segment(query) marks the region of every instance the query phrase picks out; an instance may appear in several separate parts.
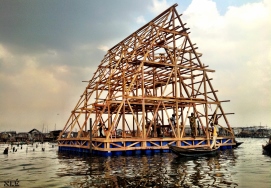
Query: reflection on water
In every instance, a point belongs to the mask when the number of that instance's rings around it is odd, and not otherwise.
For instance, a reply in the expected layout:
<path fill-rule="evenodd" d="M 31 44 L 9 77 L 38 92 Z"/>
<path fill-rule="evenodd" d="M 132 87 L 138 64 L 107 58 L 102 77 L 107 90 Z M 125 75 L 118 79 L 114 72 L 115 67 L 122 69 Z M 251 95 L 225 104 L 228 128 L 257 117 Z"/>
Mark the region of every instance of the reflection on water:
<path fill-rule="evenodd" d="M 176 180 L 178 185 L 182 187 L 189 187 L 192 185 L 200 187 L 235 187 L 239 184 L 232 179 L 231 171 L 228 167 L 235 164 L 235 158 L 233 150 L 222 151 L 219 156 L 215 157 L 204 157 L 191 159 L 176 158 L 172 161 L 171 165 L 171 169 L 177 172 Z"/>
<path fill-rule="evenodd" d="M 236 187 L 238 183 L 233 180 L 228 167 L 234 165 L 236 159 L 232 150 L 221 152 L 220 156 L 208 158 L 207 157 L 193 158 L 178 158 L 173 154 L 169 153 L 150 156 L 130 156 L 110 157 L 106 158 L 102 157 L 88 157 L 73 155 L 66 153 L 59 153 L 58 155 L 61 164 L 65 164 L 65 168 L 61 169 L 57 174 L 60 176 L 79 176 L 70 184 L 79 187 L 159 187 L 169 187 L 173 186 L 186 187 L 196 186 L 201 187 Z"/>
<path fill-rule="evenodd" d="M 0 169 L 0 187 L 4 185 L 4 181 L 18 179 L 20 187 L 121 187 L 257 187 L 271 187 L 271 157 L 263 155 L 260 147 L 264 140 L 244 139 L 245 143 L 235 150 L 230 150 L 222 151 L 219 156 L 213 157 L 185 158 L 181 158 L 171 153 L 158 154 L 150 156 L 131 156 L 109 157 L 88 156 L 80 154 L 62 153 L 58 152 L 58 148 L 47 143 L 43 145 L 45 149 L 44 153 L 41 149 L 41 144 L 37 147 L 30 145 L 17 148 L 17 153 L 10 150 L 8 155 L 3 155 L 2 152 L 7 145 L 0 145 L 1 154 L 0 159 L 1 164 Z"/>

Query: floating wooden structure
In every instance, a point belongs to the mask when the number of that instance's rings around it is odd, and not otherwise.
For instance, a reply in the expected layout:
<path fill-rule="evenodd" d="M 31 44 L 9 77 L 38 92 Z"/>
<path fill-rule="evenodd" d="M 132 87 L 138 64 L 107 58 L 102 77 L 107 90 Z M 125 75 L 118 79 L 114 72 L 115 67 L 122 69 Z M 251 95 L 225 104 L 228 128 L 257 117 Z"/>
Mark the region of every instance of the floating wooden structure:
<path fill-rule="evenodd" d="M 214 123 L 220 131 L 216 143 L 222 148 L 231 148 L 234 143 L 234 135 L 227 118 L 230 113 L 225 113 L 221 104 L 228 101 L 220 101 L 217 96 L 218 91 L 213 88 L 209 74 L 215 72 L 202 63 L 200 59 L 202 54 L 197 52 L 196 44 L 193 44 L 189 36 L 189 28 L 182 20 L 176 9 L 177 3 L 163 12 L 155 18 L 110 49 L 104 57 L 73 110 L 58 139 L 59 150 L 86 152 L 104 155 L 161 152 L 169 152 L 168 144 L 187 147 L 209 146 L 212 141 L 209 132 L 210 123 Z M 195 114 L 197 125 L 194 138 L 187 132 L 185 127 L 189 126 L 189 117 L 191 113 Z M 176 127 L 170 119 L 172 114 L 176 114 Z M 99 135 L 101 129 L 103 136 Z"/>

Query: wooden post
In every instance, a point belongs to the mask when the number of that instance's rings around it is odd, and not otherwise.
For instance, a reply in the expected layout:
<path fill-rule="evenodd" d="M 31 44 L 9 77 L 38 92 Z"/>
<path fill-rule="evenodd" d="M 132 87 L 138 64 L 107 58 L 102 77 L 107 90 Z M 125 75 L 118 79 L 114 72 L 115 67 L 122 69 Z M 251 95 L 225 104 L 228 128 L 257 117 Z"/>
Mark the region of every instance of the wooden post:
<path fill-rule="evenodd" d="M 92 155 L 92 118 L 89 118 L 90 134 L 90 152 Z"/>

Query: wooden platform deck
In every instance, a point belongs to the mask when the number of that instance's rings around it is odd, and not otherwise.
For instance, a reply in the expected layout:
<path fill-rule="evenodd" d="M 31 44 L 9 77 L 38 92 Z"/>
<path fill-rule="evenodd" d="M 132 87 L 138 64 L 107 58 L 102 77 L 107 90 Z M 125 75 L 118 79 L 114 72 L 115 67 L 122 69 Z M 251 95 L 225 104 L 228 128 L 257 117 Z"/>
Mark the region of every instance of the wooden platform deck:
<path fill-rule="evenodd" d="M 169 152 L 168 144 L 186 147 L 187 148 L 200 147 L 204 147 L 208 146 L 208 139 L 204 136 L 195 138 L 191 137 L 178 138 L 168 137 L 158 137 L 154 138 L 152 137 L 144 139 L 139 137 L 121 138 L 112 138 L 107 139 L 102 137 L 97 137 L 93 138 L 91 143 L 90 138 L 86 137 L 78 139 L 76 138 L 62 139 L 58 141 L 59 149 L 61 151 L 81 152 L 85 153 L 102 155 L 107 156 L 129 154 L 127 155 L 139 154 L 143 154 L 158 153 Z M 233 137 L 226 136 L 224 137 L 217 137 L 217 144 L 223 149 L 231 149 L 235 145 Z"/>

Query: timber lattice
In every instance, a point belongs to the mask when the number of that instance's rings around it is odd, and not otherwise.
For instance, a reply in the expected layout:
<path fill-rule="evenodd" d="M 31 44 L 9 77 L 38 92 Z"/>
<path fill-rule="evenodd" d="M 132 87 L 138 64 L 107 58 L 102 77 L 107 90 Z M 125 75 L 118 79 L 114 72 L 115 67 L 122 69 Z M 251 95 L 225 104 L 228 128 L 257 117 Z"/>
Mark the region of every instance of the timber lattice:
<path fill-rule="evenodd" d="M 196 51 L 197 47 L 191 41 L 187 24 L 182 22 L 181 18 L 176 9 L 176 3 L 116 45 L 107 52 L 85 89 L 63 129 L 58 140 L 59 146 L 77 147 L 86 149 L 90 148 L 90 138 L 92 149 L 109 151 L 120 150 L 148 149 L 152 147 L 156 149 L 163 149 L 167 148 L 166 144 L 173 142 L 177 145 L 182 145 L 188 140 L 191 147 L 195 145 L 193 140 L 197 140 L 197 144 L 201 142 L 205 145 L 210 145 L 210 135 L 208 129 L 213 121 L 218 118 L 217 128 L 226 132 L 227 136 L 220 135 L 220 145 L 230 145 L 234 138 L 233 132 L 227 118 L 230 113 L 225 113 L 221 104 L 229 101 L 220 101 L 217 96 L 218 91 L 213 88 L 209 74 L 215 72 L 203 64 L 200 59 L 202 54 Z M 185 127 L 189 125 L 189 116 L 193 111 L 197 120 L 197 124 L 203 133 L 193 138 L 185 133 Z M 165 130 L 164 138 L 157 134 L 160 125 L 172 130 L 169 135 Z M 100 138 L 98 134 L 98 124 L 104 125 L 103 130 L 105 137 Z M 176 114 L 176 129 L 169 120 L 172 114 Z M 116 138 L 114 131 L 118 129 L 123 130 Z M 92 119 L 91 135 L 89 129 L 89 119 Z M 76 132 L 76 138 L 72 135 Z M 116 144 L 122 142 L 120 145 Z"/>

